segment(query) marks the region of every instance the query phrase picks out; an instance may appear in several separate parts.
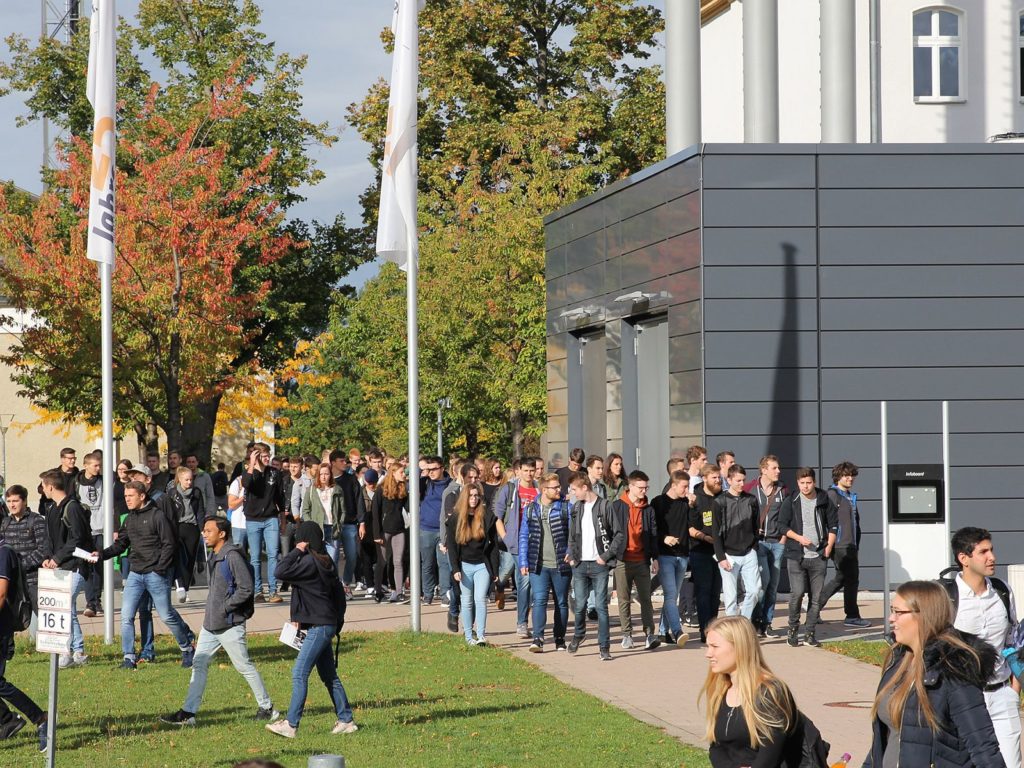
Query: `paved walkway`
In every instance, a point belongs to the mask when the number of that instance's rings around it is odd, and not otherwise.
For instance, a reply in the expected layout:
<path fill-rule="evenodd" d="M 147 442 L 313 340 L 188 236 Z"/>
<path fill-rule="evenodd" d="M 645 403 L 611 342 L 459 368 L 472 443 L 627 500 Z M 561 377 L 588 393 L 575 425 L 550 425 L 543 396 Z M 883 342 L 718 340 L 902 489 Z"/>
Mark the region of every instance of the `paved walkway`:
<path fill-rule="evenodd" d="M 510 601 L 504 612 L 488 609 L 487 639 L 571 685 L 592 694 L 692 745 L 706 747 L 703 716 L 696 703 L 708 667 L 695 629 L 687 646 L 663 646 L 652 652 L 620 649 L 617 612 L 612 605 L 612 663 L 599 661 L 596 645 L 596 622 L 589 622 L 587 639 L 575 656 L 554 651 L 549 641 L 543 654 L 528 653 L 528 642 L 515 635 L 515 603 Z M 880 674 L 878 668 L 824 650 L 807 647 L 790 648 L 782 637 L 762 644 L 770 667 L 790 685 L 802 710 L 811 717 L 831 744 L 833 758 L 849 751 L 855 757 L 850 765 L 859 765 L 870 745 L 869 711 Z M 345 628 L 360 631 L 383 631 L 409 627 L 409 605 L 394 606 L 357 598 L 349 602 Z M 822 613 L 825 623 L 819 627 L 819 639 L 880 637 L 882 602 L 865 595 L 861 603 L 862 614 L 874 622 L 869 630 L 844 629 L 841 597 L 835 598 Z M 288 601 L 280 605 L 258 604 L 255 616 L 249 622 L 249 632 L 278 632 L 288 616 Z M 180 611 L 187 623 L 197 631 L 203 620 L 205 589 L 197 589 L 190 593 L 191 602 Z M 436 603 L 422 610 L 422 626 L 425 631 L 446 632 L 446 608 Z M 100 617 L 81 620 L 86 634 L 103 634 L 103 621 Z M 784 626 L 785 601 L 780 601 L 775 626 Z M 115 643 L 121 616 L 115 615 Z M 157 620 L 159 633 L 167 629 Z M 634 623 L 639 617 L 634 603 Z"/>

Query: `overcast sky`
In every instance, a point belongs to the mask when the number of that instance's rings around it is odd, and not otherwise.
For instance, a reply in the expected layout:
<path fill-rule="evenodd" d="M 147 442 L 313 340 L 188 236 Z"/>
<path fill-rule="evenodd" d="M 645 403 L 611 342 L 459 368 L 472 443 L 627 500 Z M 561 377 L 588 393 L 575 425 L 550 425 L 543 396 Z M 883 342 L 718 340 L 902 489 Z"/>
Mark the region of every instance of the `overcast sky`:
<path fill-rule="evenodd" d="M 379 77 L 390 78 L 390 58 L 383 53 L 379 38 L 380 31 L 391 22 L 393 0 L 260 0 L 263 11 L 262 29 L 280 52 L 308 55 L 308 64 L 302 76 L 305 117 L 317 122 L 326 121 L 341 137 L 332 148 L 311 148 L 312 154 L 326 177 L 318 186 L 302 190 L 308 201 L 289 210 L 291 217 L 330 222 L 340 210 L 351 225 L 361 223 L 360 194 L 373 179 L 373 171 L 366 159 L 368 148 L 344 121 L 346 105 L 361 99 L 369 85 Z M 22 129 L 15 126 L 15 116 L 26 113 L 22 95 L 14 94 L 0 99 L 0 145 L 6 148 L 0 163 L 0 179 L 9 179 L 29 191 L 40 192 L 39 170 L 42 154 L 42 131 L 38 121 Z M 16 32 L 37 39 L 41 27 L 40 4 L 35 0 L 0 0 L 0 38 Z M 117 0 L 118 15 L 135 18 L 138 0 Z M 377 269 L 368 264 L 349 277 L 358 286 Z M 83 13 L 88 15 L 92 4 L 83 1 Z M 64 0 L 51 0 L 51 5 L 62 7 Z M 655 0 L 653 4 L 662 9 L 664 0 Z M 0 56 L 6 57 L 6 46 L 0 46 Z"/>

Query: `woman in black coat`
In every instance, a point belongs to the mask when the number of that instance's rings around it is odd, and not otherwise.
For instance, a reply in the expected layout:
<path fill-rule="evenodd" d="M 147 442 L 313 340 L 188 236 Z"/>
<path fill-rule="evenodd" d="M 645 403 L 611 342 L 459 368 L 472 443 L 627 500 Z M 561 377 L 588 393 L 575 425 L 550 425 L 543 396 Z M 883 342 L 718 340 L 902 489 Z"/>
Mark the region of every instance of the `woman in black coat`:
<path fill-rule="evenodd" d="M 334 736 L 358 731 L 345 690 L 337 674 L 337 659 L 331 645 L 343 622 L 346 601 L 335 563 L 325 549 L 323 529 L 314 521 L 303 521 L 295 530 L 295 547 L 278 564 L 275 572 L 276 578 L 291 585 L 290 619 L 297 629 L 305 633 L 292 673 L 292 694 L 286 717 L 266 725 L 267 730 L 287 738 L 295 738 L 304 711 L 308 690 L 308 680 L 314 667 L 329 693 L 337 719 L 332 730 Z"/>
<path fill-rule="evenodd" d="M 891 766 L 946 768 L 1006 768 L 982 692 L 995 666 L 995 650 L 976 637 L 953 629 L 951 604 L 946 591 L 934 581 L 910 581 L 899 587 L 892 599 L 891 617 L 896 641 L 887 658 L 872 712 L 873 740 L 871 750 L 864 763 L 864 768 L 884 768 Z"/>
<path fill-rule="evenodd" d="M 497 574 L 499 545 L 496 516 L 485 505 L 483 485 L 477 481 L 465 485 L 456 502 L 454 513 L 447 522 L 447 553 L 455 580 L 460 584 L 461 616 L 466 642 L 471 645 L 485 645 L 487 593 Z M 473 638 L 474 621 L 476 628 L 476 639 Z"/>
<path fill-rule="evenodd" d="M 375 569 L 374 599 L 379 603 L 383 599 L 385 568 L 390 556 L 394 569 L 394 587 L 388 601 L 395 604 L 403 600 L 404 577 L 404 555 L 406 547 L 407 529 L 405 516 L 408 512 L 408 496 L 405 469 L 399 462 L 394 462 L 371 501 L 371 525 L 373 539 L 377 547 L 377 557 Z"/>

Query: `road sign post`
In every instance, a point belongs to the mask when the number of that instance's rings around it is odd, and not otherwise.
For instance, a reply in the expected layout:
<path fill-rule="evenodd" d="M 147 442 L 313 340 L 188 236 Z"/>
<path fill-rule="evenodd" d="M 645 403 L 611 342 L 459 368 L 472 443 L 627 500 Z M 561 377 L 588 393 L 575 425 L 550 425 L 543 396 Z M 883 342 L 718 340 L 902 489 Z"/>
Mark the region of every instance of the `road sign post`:
<path fill-rule="evenodd" d="M 37 608 L 38 624 L 36 640 L 37 651 L 51 654 L 50 665 L 47 729 L 47 768 L 53 768 L 55 756 L 55 735 L 57 719 L 57 684 L 60 655 L 70 653 L 72 590 L 72 572 L 40 568 L 38 572 L 38 587 Z"/>

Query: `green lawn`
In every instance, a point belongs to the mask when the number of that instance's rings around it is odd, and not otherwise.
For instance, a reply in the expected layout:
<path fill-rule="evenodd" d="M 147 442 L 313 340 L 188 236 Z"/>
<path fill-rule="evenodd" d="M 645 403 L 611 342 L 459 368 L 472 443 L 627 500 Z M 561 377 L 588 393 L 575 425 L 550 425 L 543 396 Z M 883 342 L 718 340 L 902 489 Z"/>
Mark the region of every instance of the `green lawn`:
<path fill-rule="evenodd" d="M 846 641 L 828 642 L 823 644 L 823 648 L 838 654 L 848 656 L 873 665 L 881 666 L 889 649 L 889 645 L 883 641 L 844 640 Z"/>
<path fill-rule="evenodd" d="M 591 696 L 575 690 L 498 648 L 468 648 L 460 638 L 440 634 L 344 633 L 339 668 L 361 731 L 347 736 L 330 736 L 335 718 L 325 691 L 314 671 L 308 703 L 297 739 L 288 741 L 270 733 L 252 719 L 256 707 L 248 687 L 221 653 L 212 669 L 197 728 L 182 729 L 158 723 L 157 716 L 180 708 L 190 675 L 178 665 L 176 649 L 163 637 L 158 644 L 158 662 L 129 673 L 116 668 L 121 654 L 89 638 L 90 665 L 61 673 L 57 765 L 66 768 L 229 766 L 239 759 L 256 756 L 273 758 L 288 768 L 305 768 L 309 754 L 343 753 L 349 766 L 581 766 L 586 764 L 707 767 L 706 751 L 689 747 Z M 278 709 L 285 710 L 290 696 L 290 669 L 295 653 L 270 636 L 250 637 L 250 650 Z M 8 667 L 8 677 L 45 707 L 49 659 L 20 647 Z M 43 765 L 28 727 L 9 742 L 0 742 L 0 767 L 13 768 Z"/>

